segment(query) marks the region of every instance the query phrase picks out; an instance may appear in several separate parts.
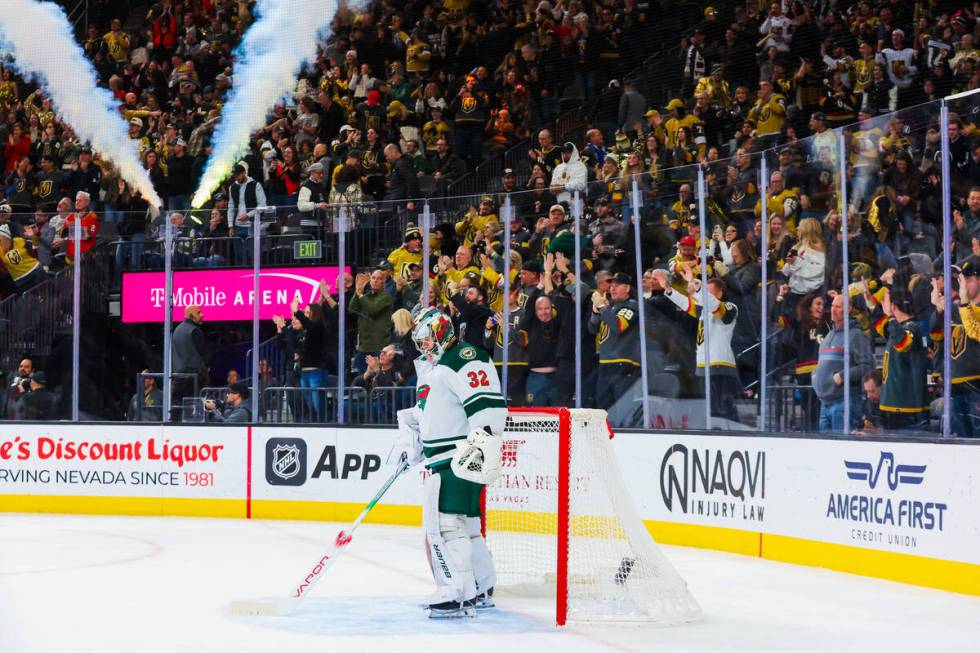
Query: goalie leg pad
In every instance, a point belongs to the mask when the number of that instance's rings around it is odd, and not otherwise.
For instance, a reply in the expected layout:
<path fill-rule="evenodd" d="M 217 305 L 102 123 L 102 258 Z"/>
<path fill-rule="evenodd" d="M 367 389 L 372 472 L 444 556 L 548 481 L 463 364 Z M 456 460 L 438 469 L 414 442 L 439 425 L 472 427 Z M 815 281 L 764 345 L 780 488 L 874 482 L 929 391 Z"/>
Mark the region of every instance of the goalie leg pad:
<path fill-rule="evenodd" d="M 438 508 L 442 482 L 439 474 L 433 474 L 424 483 L 423 527 L 425 532 L 429 561 L 436 584 L 436 591 L 430 596 L 429 604 L 436 605 L 451 602 L 461 604 L 474 600 L 476 593 L 472 556 L 472 545 L 466 516 L 439 512 Z"/>
<path fill-rule="evenodd" d="M 495 570 L 492 557 L 482 533 L 481 519 L 477 517 L 467 518 L 467 525 L 471 542 L 473 566 L 476 584 L 477 598 L 477 607 L 486 608 L 495 606 L 489 592 L 491 592 L 496 582 Z"/>

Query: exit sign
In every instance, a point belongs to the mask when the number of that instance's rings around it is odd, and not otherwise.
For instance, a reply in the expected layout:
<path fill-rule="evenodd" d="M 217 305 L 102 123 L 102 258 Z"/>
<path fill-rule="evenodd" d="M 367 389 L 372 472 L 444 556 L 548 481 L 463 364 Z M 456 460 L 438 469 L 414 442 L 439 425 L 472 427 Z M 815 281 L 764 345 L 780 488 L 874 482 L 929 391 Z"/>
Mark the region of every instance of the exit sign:
<path fill-rule="evenodd" d="M 293 249 L 294 259 L 322 259 L 322 245 L 321 241 L 315 240 L 297 241 L 293 243 Z"/>

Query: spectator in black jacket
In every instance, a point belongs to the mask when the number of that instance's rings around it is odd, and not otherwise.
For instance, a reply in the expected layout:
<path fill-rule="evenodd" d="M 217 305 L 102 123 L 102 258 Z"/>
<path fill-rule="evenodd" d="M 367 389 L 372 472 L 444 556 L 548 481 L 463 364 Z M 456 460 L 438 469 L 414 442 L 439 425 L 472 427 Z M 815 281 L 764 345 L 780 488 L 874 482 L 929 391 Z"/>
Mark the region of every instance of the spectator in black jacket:
<path fill-rule="evenodd" d="M 201 326 L 203 322 L 203 312 L 199 306 L 193 305 L 185 308 L 185 318 L 174 330 L 171 346 L 172 350 L 172 370 L 174 374 L 192 375 L 175 378 L 172 384 L 172 406 L 179 407 L 184 396 L 195 394 L 198 389 L 207 385 L 209 372 L 207 365 L 209 354 L 205 335 Z"/>
<path fill-rule="evenodd" d="M 757 342 L 759 337 L 757 325 L 760 313 L 760 297 L 761 268 L 756 260 L 753 246 L 746 239 L 739 239 L 732 243 L 730 250 L 732 262 L 728 265 L 715 263 L 714 269 L 724 283 L 726 289 L 725 296 L 738 307 L 739 315 L 745 318 L 737 321 L 732 345 L 737 356 Z M 758 376 L 758 348 L 753 355 L 737 358 L 741 380 L 747 385 Z"/>
<path fill-rule="evenodd" d="M 72 171 L 68 180 L 71 194 L 73 197 L 80 191 L 87 192 L 92 198 L 98 198 L 101 190 L 102 173 L 100 168 L 93 163 L 91 148 L 83 147 L 79 153 L 78 161 L 72 164 Z"/>
<path fill-rule="evenodd" d="M 894 85 L 888 78 L 885 66 L 879 63 L 874 66 L 872 80 L 865 87 L 864 91 L 863 108 L 873 116 L 881 115 L 893 110 L 892 89 Z"/>
<path fill-rule="evenodd" d="M 386 184 L 387 189 L 382 200 L 396 205 L 385 208 L 392 211 L 403 208 L 410 210 L 414 209 L 414 203 L 408 200 L 416 199 L 420 197 L 418 182 L 413 164 L 407 159 L 403 157 L 398 145 L 390 144 L 384 148 L 384 154 L 391 168 Z"/>
<path fill-rule="evenodd" d="M 319 422 L 324 417 L 322 399 L 319 389 L 327 386 L 327 376 L 325 352 L 330 345 L 327 341 L 323 310 L 319 303 L 311 303 L 303 311 L 299 311 L 299 302 L 295 298 L 291 305 L 291 313 L 301 324 L 305 334 L 300 351 L 300 385 L 303 389 L 304 402 L 311 410 L 311 416 L 314 422 Z M 308 387 L 311 391 L 307 392 Z"/>
<path fill-rule="evenodd" d="M 581 361 L 582 406 L 594 405 L 595 387 L 594 376 L 597 359 L 595 345 L 595 336 L 589 332 L 587 325 L 592 307 L 590 298 L 589 277 L 583 280 L 581 291 L 581 302 L 576 309 L 575 298 L 575 288 L 578 283 L 567 259 L 559 253 L 545 255 L 543 271 L 540 277 L 543 288 L 559 317 L 558 345 L 555 352 L 556 370 L 554 377 L 556 397 L 554 405 L 563 406 L 573 405 L 576 386 L 576 359 L 578 354 Z M 600 272 L 594 276 L 594 282 L 602 292 L 608 289 L 609 272 Z M 529 297 L 525 305 L 530 310 L 534 307 L 537 297 L 536 289 L 526 288 Z M 576 339 L 576 323 L 581 324 L 580 339 Z"/>
<path fill-rule="evenodd" d="M 330 93 L 324 90 L 318 94 L 319 107 L 318 136 L 323 142 L 330 143 L 339 133 L 340 128 L 345 124 L 346 117 L 343 107 L 334 101 Z"/>
<path fill-rule="evenodd" d="M 550 297 L 542 294 L 534 298 L 533 309 L 525 311 L 519 329 L 525 332 L 525 346 L 528 352 L 528 375 L 526 387 L 528 406 L 555 406 L 558 394 L 555 380 L 557 369 L 557 354 L 561 336 L 561 319 Z"/>
<path fill-rule="evenodd" d="M 409 310 L 402 308 L 395 311 L 391 316 L 393 341 L 392 343 L 401 356 L 401 374 L 405 384 L 415 386 L 416 376 L 414 362 L 420 354 L 412 337 L 414 322 L 412 314 Z"/>
<path fill-rule="evenodd" d="M 680 397 L 704 397 L 703 381 L 696 376 L 696 338 L 698 327 L 698 319 L 678 308 L 664 293 L 670 285 L 668 271 L 661 269 L 653 270 L 651 282 L 651 296 L 646 300 L 647 338 L 653 338 L 665 355 L 665 369 L 674 373 L 678 380 Z"/>
<path fill-rule="evenodd" d="M 57 400 L 54 394 L 48 389 L 46 376 L 43 371 L 35 371 L 30 377 L 30 390 L 21 397 L 15 410 L 20 419 L 29 420 L 49 420 L 56 417 L 57 407 Z"/>
<path fill-rule="evenodd" d="M 424 288 L 423 279 L 424 270 L 420 264 L 412 262 L 408 264 L 408 278 L 399 275 L 394 278 L 396 289 L 395 306 L 400 309 L 411 311 L 418 305 Z"/>
<path fill-rule="evenodd" d="M 167 160 L 169 191 L 168 205 L 171 210 L 186 213 L 190 210 L 190 197 L 194 190 L 195 181 L 192 173 L 193 159 L 187 155 L 186 142 L 179 137 L 174 144 L 173 154 Z"/>
<path fill-rule="evenodd" d="M 154 189 L 165 202 L 168 200 L 170 192 L 169 187 L 169 179 L 159 162 L 159 153 L 155 150 L 149 150 L 143 156 L 143 166 L 150 178 Z"/>
<path fill-rule="evenodd" d="M 436 195 L 442 195 L 450 184 L 466 174 L 467 170 L 465 162 L 459 157 L 451 152 L 446 138 L 441 138 L 436 142 L 436 153 L 428 158 L 427 165 L 435 184 Z"/>
<path fill-rule="evenodd" d="M 536 224 L 538 219 L 547 216 L 550 208 L 557 203 L 557 197 L 550 191 L 549 178 L 543 176 L 543 167 L 536 163 L 532 168 L 532 175 L 534 174 L 533 168 L 539 167 L 542 175 L 532 176 L 530 186 L 532 192 L 521 193 L 518 198 L 518 214 L 527 225 Z"/>
<path fill-rule="evenodd" d="M 305 333 L 300 322 L 293 316 L 289 322 L 283 317 L 277 315 L 272 318 L 277 330 L 276 338 L 278 347 L 282 353 L 283 367 L 281 385 L 287 387 L 294 388 L 299 387 L 300 371 L 300 353 Z M 303 409 L 302 398 L 293 391 L 287 398 L 292 416 L 301 416 Z"/>
<path fill-rule="evenodd" d="M 460 340 L 482 349 L 487 350 L 483 335 L 486 322 L 493 314 L 492 310 L 487 306 L 487 297 L 486 292 L 481 286 L 474 284 L 451 296 L 452 304 L 457 314 L 458 330 Z"/>

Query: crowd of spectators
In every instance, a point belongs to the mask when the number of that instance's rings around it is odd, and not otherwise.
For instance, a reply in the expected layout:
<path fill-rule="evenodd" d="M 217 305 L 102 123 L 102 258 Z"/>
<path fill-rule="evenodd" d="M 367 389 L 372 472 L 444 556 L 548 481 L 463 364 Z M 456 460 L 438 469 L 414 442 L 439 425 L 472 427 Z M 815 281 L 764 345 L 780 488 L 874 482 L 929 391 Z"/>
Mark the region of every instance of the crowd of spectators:
<path fill-rule="evenodd" d="M 569 403 L 568 351 L 583 347 L 587 403 L 607 408 L 638 376 L 640 352 L 636 321 L 640 293 L 647 302 L 647 350 L 655 371 L 672 370 L 677 397 L 703 396 L 702 369 L 708 360 L 712 370 L 712 415 L 739 421 L 736 402 L 758 401 L 760 382 L 782 387 L 783 376 L 760 380 L 758 367 L 761 303 L 768 304 L 771 367 L 784 369 L 802 429 L 929 429 L 943 344 L 935 327 L 925 340 L 940 300 L 928 301 L 942 271 L 941 155 L 938 151 L 938 105 L 923 107 L 921 103 L 978 86 L 972 37 L 977 16 L 969 9 L 914 16 L 894 3 L 828 8 L 806 3 L 776 4 L 761 10 L 751 5 L 710 8 L 679 50 L 684 82 L 665 108 L 649 107 L 627 79 L 619 116 L 635 116 L 641 105 L 643 121 L 615 123 L 610 146 L 600 123 L 586 132 L 584 142 L 555 145 L 548 129 L 535 136 L 529 192 L 514 188 L 511 169 L 499 181 L 505 192 L 485 197 L 435 230 L 432 241 L 433 298 L 456 317 L 463 339 L 478 344 L 473 326 L 485 320 L 485 344 L 502 364 L 502 242 L 509 237 L 521 283 L 513 308 L 507 359 L 511 402 Z M 975 307 L 971 257 L 980 254 L 980 223 L 970 201 L 980 180 L 980 151 L 974 137 L 977 103 L 972 99 L 951 112 L 949 129 L 954 233 L 950 234 L 955 302 Z M 694 162 L 705 168 L 710 319 L 705 322 L 699 288 L 701 269 Z M 582 280 L 571 275 L 571 202 L 577 191 L 585 201 Z M 842 379 L 843 292 L 851 296 L 850 379 Z M 977 415 L 971 373 L 957 376 L 956 395 L 968 395 L 957 415 Z M 842 288 L 841 215 L 847 211 L 851 287 Z M 635 269 L 633 220 L 639 220 L 644 283 L 630 288 Z M 883 401 L 872 410 L 862 387 L 880 371 Z M 591 306 L 569 304 L 575 282 L 587 284 Z M 852 425 L 842 425 L 843 385 L 852 393 Z M 977 335 L 971 312 L 965 311 L 954 332 Z M 585 342 L 575 344 L 572 331 L 560 327 L 586 319 Z M 408 265 L 409 234 L 390 263 Z M 511 220 L 501 219 L 501 199 L 508 194 L 515 209 Z M 845 126 L 845 160 L 839 162 L 836 126 Z M 956 418 L 955 432 L 972 436 L 974 421 Z M 638 215 L 630 193 L 635 182 L 643 197 Z M 771 175 L 760 180 L 761 157 L 766 156 Z M 904 373 L 897 361 L 916 358 Z M 759 288 L 764 265 L 769 286 Z M 769 248 L 761 249 L 763 228 Z"/>
<path fill-rule="evenodd" d="M 936 326 L 942 251 L 948 244 L 954 265 L 954 299 L 965 307 L 954 319 L 969 348 L 977 339 L 973 258 L 980 254 L 980 145 L 976 138 L 977 100 L 969 97 L 951 112 L 949 134 L 954 234 L 942 234 L 942 173 L 937 106 L 922 103 L 978 87 L 977 7 L 869 2 L 718 3 L 706 7 L 660 62 L 676 82 L 662 104 L 644 96 L 638 79 L 622 78 L 654 48 L 648 39 L 661 7 L 637 2 L 417 3 L 340 12 L 316 63 L 302 72 L 290 100 L 276 106 L 205 215 L 188 211 L 189 196 L 204 164 L 223 99 L 234 83 L 233 47 L 252 19 L 247 1 L 157 4 L 130 29 L 113 20 L 107 32 L 91 29 L 84 46 L 114 94 L 179 235 L 247 237 L 254 225 L 324 227 L 330 206 L 381 202 L 405 239 L 385 260 L 362 256 L 345 285 L 350 362 L 336 359 L 339 300 L 334 289 L 322 289 L 322 301 L 275 321 L 297 386 L 323 389 L 341 373 L 358 388 L 410 387 L 412 376 L 405 312 L 429 303 L 444 306 L 457 322 L 460 339 L 489 349 L 500 366 L 507 359 L 508 393 L 513 404 L 572 403 L 576 349 L 582 353 L 584 405 L 611 407 L 640 378 L 639 307 L 644 304 L 649 393 L 683 400 L 704 397 L 704 366 L 711 368 L 711 413 L 732 422 L 746 420 L 745 406 L 758 406 L 760 384 L 793 388 L 788 395 L 802 429 L 927 429 L 943 347 Z M 41 97 L 23 99 L 16 77 L 4 71 L 0 101 L 8 97 L 6 170 L 34 187 L 27 210 L 39 207 L 37 176 L 58 173 L 99 194 L 99 216 L 134 244 L 116 249 L 117 270 L 145 256 L 137 241 L 153 233 L 140 202 L 95 156 L 91 163 Z M 430 235 L 416 229 L 421 196 L 438 196 L 479 162 L 527 137 L 532 141 L 525 169 L 509 169 L 466 209 L 438 212 Z M 559 111 L 600 93 L 603 100 L 581 142 L 558 142 L 551 122 Z M 975 377 L 957 376 L 958 415 L 957 433 L 975 430 Z M 187 253 L 191 265 L 244 263 L 245 247 L 218 250 L 210 246 Z M 320 421 L 326 416 L 325 395 L 307 391 L 297 409 Z M 759 340 L 766 313 L 770 367 L 778 376 L 759 378 Z M 841 378 L 842 325 L 852 319 L 850 379 Z M 850 288 L 843 288 L 841 217 L 847 210 Z M 430 296 L 423 296 L 422 241 L 430 240 Z M 511 296 L 503 293 L 503 242 L 511 248 Z M 842 425 L 841 396 L 851 391 L 853 424 Z M 581 234 L 573 228 L 574 197 L 583 199 Z M 50 139 L 22 140 L 33 120 Z M 845 160 L 838 153 L 836 127 L 845 127 Z M 85 174 L 94 164 L 103 174 L 98 187 Z M 699 207 L 707 214 L 707 234 L 699 230 Z M 842 316 L 844 293 L 851 297 L 851 316 Z M 697 192 L 698 167 L 704 170 L 704 194 Z M 64 192 L 52 192 L 58 216 Z M 511 322 L 503 340 L 504 303 Z"/>

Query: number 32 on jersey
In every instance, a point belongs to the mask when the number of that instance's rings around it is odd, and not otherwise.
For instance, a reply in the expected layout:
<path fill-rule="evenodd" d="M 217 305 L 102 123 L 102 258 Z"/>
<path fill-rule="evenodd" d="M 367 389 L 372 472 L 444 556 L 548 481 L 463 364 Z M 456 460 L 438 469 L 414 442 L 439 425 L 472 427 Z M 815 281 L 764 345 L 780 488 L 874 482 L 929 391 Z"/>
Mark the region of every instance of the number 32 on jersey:
<path fill-rule="evenodd" d="M 473 388 L 480 387 L 488 387 L 490 384 L 486 371 L 482 370 L 478 371 L 474 371 L 468 372 L 467 376 L 469 379 L 469 386 Z"/>

